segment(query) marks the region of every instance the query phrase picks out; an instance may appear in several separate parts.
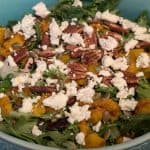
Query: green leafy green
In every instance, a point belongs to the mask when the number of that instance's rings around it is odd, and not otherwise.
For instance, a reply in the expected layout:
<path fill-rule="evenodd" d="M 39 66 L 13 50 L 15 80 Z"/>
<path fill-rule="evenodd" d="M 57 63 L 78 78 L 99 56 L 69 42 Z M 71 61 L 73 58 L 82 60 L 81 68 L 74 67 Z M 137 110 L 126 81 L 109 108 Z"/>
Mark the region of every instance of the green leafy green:
<path fill-rule="evenodd" d="M 35 40 L 32 41 L 31 40 L 27 47 L 29 51 L 30 51 L 35 48 L 37 48 L 38 44 L 39 43 Z"/>
<path fill-rule="evenodd" d="M 5 92 L 9 89 L 11 88 L 12 84 L 11 85 L 11 80 L 13 76 L 14 75 L 10 74 L 8 75 L 4 78 L 0 78 L 0 92 Z"/>
<path fill-rule="evenodd" d="M 139 83 L 137 88 L 136 89 L 136 93 L 138 98 L 142 99 L 143 98 L 150 98 L 150 83 L 145 79 L 141 79 Z"/>
<path fill-rule="evenodd" d="M 34 27 L 36 32 L 37 40 L 37 42 L 40 42 L 41 38 L 41 30 L 39 22 L 36 22 Z"/>
<path fill-rule="evenodd" d="M 50 69 L 46 71 L 45 71 L 43 75 L 46 77 L 55 78 L 62 80 L 65 80 L 66 76 L 64 73 L 62 73 L 58 68 L 56 69 Z"/>
<path fill-rule="evenodd" d="M 117 93 L 117 88 L 110 86 L 111 87 L 97 86 L 96 85 L 95 90 L 96 92 L 100 92 L 102 94 L 109 94 L 111 98 L 112 97 L 115 97 Z"/>
<path fill-rule="evenodd" d="M 98 11 L 103 11 L 108 9 L 112 11 L 115 9 L 119 2 L 119 0 L 83 0 L 83 7 L 76 7 L 72 6 L 73 2 L 73 0 L 60 0 L 58 4 L 51 10 L 51 16 L 56 18 L 58 21 L 71 20 L 72 18 L 76 18 L 80 21 L 82 21 L 86 20 L 90 17 L 94 17 L 95 13 Z"/>
<path fill-rule="evenodd" d="M 150 23 L 150 21 L 149 14 L 147 10 L 144 10 L 144 12 L 143 10 L 137 18 L 136 21 L 139 25 L 147 27 L 149 27 Z"/>

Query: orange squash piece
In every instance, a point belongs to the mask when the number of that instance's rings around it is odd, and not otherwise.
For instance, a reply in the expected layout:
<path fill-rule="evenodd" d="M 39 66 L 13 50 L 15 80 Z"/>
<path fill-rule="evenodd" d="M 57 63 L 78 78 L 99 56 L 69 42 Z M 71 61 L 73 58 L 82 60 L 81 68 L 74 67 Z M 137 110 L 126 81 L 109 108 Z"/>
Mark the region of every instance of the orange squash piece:
<path fill-rule="evenodd" d="M 11 51 L 10 53 L 10 50 L 2 47 L 0 47 L 0 56 L 7 57 L 9 54 L 10 56 Z"/>
<path fill-rule="evenodd" d="M 0 107 L 2 111 L 2 116 L 8 116 L 9 114 L 12 110 L 12 105 L 8 96 L 4 96 L 3 98 L 0 98 Z"/>
<path fill-rule="evenodd" d="M 135 112 L 137 114 L 150 113 L 150 99 L 142 99 L 144 100 L 139 100 L 139 101 L 136 107 Z"/>
<path fill-rule="evenodd" d="M 4 41 L 4 39 L 6 28 L 0 27 L 0 45 L 2 45 Z"/>
<path fill-rule="evenodd" d="M 105 145 L 105 140 L 102 138 L 96 133 L 92 133 L 88 135 L 85 137 L 85 147 L 88 148 L 96 148 L 101 147 Z"/>
<path fill-rule="evenodd" d="M 81 133 L 82 131 L 86 137 L 89 133 L 91 133 L 91 131 L 90 127 L 89 127 L 87 122 L 86 121 L 82 121 L 79 123 L 79 128 Z"/>

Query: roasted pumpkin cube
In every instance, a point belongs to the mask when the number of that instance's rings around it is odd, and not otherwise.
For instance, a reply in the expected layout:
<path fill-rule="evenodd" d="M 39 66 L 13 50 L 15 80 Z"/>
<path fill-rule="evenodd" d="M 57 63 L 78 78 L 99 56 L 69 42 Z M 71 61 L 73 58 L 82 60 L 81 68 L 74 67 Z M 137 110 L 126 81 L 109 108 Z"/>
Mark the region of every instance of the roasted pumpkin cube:
<path fill-rule="evenodd" d="M 7 56 L 11 54 L 9 53 L 11 53 L 9 49 L 4 48 L 0 47 L 0 56 L 4 57 L 8 57 Z"/>
<path fill-rule="evenodd" d="M 4 41 L 5 34 L 6 28 L 0 27 L 0 45 L 2 45 Z"/>
<path fill-rule="evenodd" d="M 81 132 L 83 132 L 85 136 L 89 134 L 90 132 L 91 134 L 91 130 L 90 127 L 89 127 L 87 122 L 85 121 L 81 121 L 79 124 L 80 133 Z"/>
<path fill-rule="evenodd" d="M 85 138 L 85 147 L 88 148 L 96 148 L 101 147 L 105 145 L 105 140 L 102 138 L 96 133 L 92 133 L 88 134 Z"/>

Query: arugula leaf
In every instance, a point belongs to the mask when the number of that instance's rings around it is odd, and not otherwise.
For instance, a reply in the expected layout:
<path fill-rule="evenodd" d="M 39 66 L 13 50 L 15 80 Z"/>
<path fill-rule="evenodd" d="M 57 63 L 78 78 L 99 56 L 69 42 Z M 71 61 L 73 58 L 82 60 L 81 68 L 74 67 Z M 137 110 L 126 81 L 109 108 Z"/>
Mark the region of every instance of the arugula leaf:
<path fill-rule="evenodd" d="M 110 86 L 112 87 L 108 87 L 99 86 L 95 87 L 95 91 L 97 92 L 100 92 L 102 94 L 110 94 L 110 98 L 111 96 L 112 98 L 116 96 L 117 92 L 117 88 Z"/>
<path fill-rule="evenodd" d="M 104 11 L 108 9 L 111 11 L 114 11 L 119 2 L 119 0 L 87 0 L 83 0 L 83 7 L 76 7 L 72 6 L 73 2 L 73 0 L 60 0 L 58 4 L 51 10 L 51 16 L 56 18 L 57 20 L 61 22 L 65 20 L 71 20 L 72 18 L 76 18 L 80 21 L 84 21 L 88 19 L 90 17 L 94 17 L 95 13 L 99 10 L 100 11 Z"/>
<path fill-rule="evenodd" d="M 142 99 L 143 98 L 150 98 L 150 83 L 145 79 L 141 79 L 139 83 L 138 82 L 138 87 L 136 89 L 136 93 L 138 98 Z"/>
<path fill-rule="evenodd" d="M 143 10 L 137 18 L 136 21 L 139 25 L 147 27 L 149 27 L 150 23 L 149 18 L 150 20 L 149 15 L 149 14 L 147 10 L 144 10 L 144 12 Z"/>
<path fill-rule="evenodd" d="M 41 38 L 41 30 L 39 22 L 36 22 L 34 27 L 36 32 L 37 40 L 37 42 L 40 42 Z"/>
<path fill-rule="evenodd" d="M 30 51 L 35 48 L 37 48 L 38 44 L 38 42 L 34 40 L 35 41 L 30 41 L 30 42 L 27 47 L 29 51 Z"/>
<path fill-rule="evenodd" d="M 66 75 L 63 73 L 57 68 L 58 69 L 48 69 L 48 70 L 44 72 L 43 76 L 53 78 L 57 78 L 61 80 L 65 80 L 66 79 Z"/>
<path fill-rule="evenodd" d="M 4 79 L 2 78 L 0 78 L 0 92 L 5 92 L 9 89 L 11 88 L 12 84 L 11 85 L 11 80 L 13 76 L 12 74 L 8 74 Z"/>

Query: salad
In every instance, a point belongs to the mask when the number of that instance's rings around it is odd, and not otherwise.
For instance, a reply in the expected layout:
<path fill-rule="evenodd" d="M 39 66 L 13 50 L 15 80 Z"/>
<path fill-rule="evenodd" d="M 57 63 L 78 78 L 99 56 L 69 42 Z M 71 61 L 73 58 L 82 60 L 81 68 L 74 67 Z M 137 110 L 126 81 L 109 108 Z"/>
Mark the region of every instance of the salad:
<path fill-rule="evenodd" d="M 126 142 L 144 134 L 150 132 L 150 35 L 149 20 L 146 11 L 142 12 L 135 21 L 131 21 L 120 16 L 118 11 L 115 9 L 119 0 L 107 0 L 103 1 L 97 0 L 93 0 L 88 2 L 77 0 L 61 0 L 55 7 L 48 9 L 45 4 L 41 2 L 33 6 L 34 14 L 26 14 L 19 22 L 9 22 L 7 27 L 0 26 L 0 131 L 26 141 L 48 146 L 53 147 L 59 147 L 67 149 L 90 148 L 94 148 Z"/>

